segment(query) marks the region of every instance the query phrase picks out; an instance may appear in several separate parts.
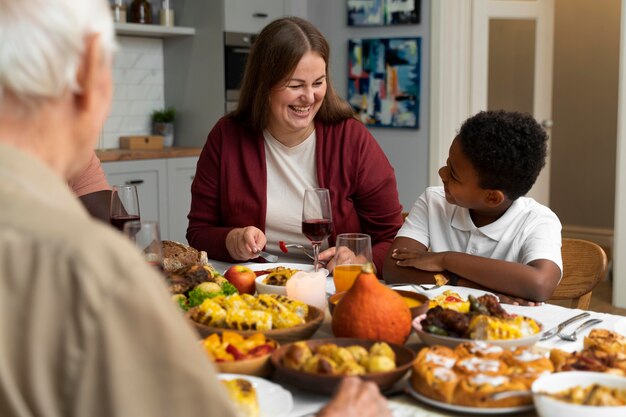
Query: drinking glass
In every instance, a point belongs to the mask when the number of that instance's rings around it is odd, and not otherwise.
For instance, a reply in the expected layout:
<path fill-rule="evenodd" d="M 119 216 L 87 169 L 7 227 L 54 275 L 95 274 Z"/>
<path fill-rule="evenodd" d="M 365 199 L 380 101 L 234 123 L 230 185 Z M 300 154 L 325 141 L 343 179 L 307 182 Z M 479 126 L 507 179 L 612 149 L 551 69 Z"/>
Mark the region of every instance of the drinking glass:
<path fill-rule="evenodd" d="M 147 262 L 152 265 L 163 271 L 163 253 L 158 222 L 154 221 L 129 221 L 124 224 L 123 233 L 131 239 L 142 252 Z"/>
<path fill-rule="evenodd" d="M 354 283 L 361 270 L 362 266 L 368 262 L 372 262 L 372 258 L 371 239 L 369 235 L 360 233 L 346 233 L 337 235 L 335 258 L 335 266 L 333 274 L 333 279 L 335 286 L 337 292 L 347 291 Z"/>
<path fill-rule="evenodd" d="M 114 185 L 112 189 L 110 209 L 110 223 L 122 232 L 126 222 L 133 221 L 140 221 L 140 215 L 137 189 L 135 185 Z"/>
<path fill-rule="evenodd" d="M 312 242 L 314 258 L 314 264 L 315 272 L 318 272 L 319 249 L 322 242 L 329 237 L 332 231 L 332 217 L 329 190 L 324 188 L 319 188 L 315 189 L 309 189 L 305 190 L 303 202 L 302 221 L 302 233 Z"/>

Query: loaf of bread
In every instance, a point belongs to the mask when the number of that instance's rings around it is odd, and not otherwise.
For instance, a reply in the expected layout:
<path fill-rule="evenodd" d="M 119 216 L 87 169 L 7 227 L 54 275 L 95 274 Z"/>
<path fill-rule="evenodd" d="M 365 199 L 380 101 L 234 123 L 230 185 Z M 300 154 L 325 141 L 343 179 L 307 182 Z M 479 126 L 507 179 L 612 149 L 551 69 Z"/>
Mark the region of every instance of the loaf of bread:
<path fill-rule="evenodd" d="M 171 272 L 192 265 L 208 265 L 208 260 L 206 252 L 202 251 L 199 251 L 192 247 L 181 243 L 167 240 L 162 241 L 164 262 L 163 263 L 165 272 Z"/>

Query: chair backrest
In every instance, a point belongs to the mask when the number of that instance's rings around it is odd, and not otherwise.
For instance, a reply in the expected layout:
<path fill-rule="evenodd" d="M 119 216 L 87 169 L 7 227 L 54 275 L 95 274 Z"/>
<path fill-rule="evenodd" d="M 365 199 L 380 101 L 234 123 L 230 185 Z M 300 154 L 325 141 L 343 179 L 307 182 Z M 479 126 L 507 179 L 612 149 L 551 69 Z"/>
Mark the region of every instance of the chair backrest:
<path fill-rule="evenodd" d="M 595 287 L 604 277 L 607 271 L 607 257 L 603 249 L 598 245 L 589 241 L 578 239 L 562 238 L 563 277 L 555 290 L 550 300 L 571 300 L 570 308 L 577 308 L 585 310 L 589 308 L 592 292 Z"/>

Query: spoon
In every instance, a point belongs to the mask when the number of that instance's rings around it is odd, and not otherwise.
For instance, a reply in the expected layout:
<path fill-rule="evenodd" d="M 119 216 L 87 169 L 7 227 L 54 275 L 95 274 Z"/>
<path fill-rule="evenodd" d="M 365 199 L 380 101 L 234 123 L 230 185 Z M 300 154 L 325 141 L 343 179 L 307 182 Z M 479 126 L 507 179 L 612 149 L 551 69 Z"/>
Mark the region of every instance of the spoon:
<path fill-rule="evenodd" d="M 575 329 L 572 333 L 568 334 L 564 334 L 560 332 L 556 335 L 563 340 L 570 341 L 577 341 L 577 332 L 578 332 L 586 328 L 602 322 L 602 319 L 591 319 L 584 322 Z"/>

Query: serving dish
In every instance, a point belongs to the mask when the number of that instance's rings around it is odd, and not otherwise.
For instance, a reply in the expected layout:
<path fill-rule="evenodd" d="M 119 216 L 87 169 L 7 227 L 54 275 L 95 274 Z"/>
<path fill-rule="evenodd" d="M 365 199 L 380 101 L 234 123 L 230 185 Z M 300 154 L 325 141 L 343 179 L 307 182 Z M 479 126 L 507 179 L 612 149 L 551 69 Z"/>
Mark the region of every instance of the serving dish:
<path fill-rule="evenodd" d="M 248 380 L 254 387 L 257 393 L 257 398 L 259 403 L 260 417 L 287 417 L 293 408 L 293 398 L 291 393 L 283 388 L 279 385 L 261 378 L 246 375 L 230 374 L 219 374 L 218 377 L 221 380 L 229 380 L 239 378 Z"/>
<path fill-rule="evenodd" d="M 275 285 L 267 284 L 263 282 L 269 274 L 264 274 L 258 276 L 255 280 L 256 289 L 257 293 L 262 294 L 272 294 L 287 295 L 286 286 Z M 306 272 L 313 272 L 314 270 L 313 265 L 306 265 L 302 264 L 303 267 L 297 268 L 293 268 L 287 265 L 291 264 L 284 264 L 279 266 L 285 266 L 286 268 L 297 269 Z M 328 276 L 329 272 L 326 268 L 320 268 L 319 271 L 323 272 L 325 278 Z M 298 265 L 297 263 L 292 265 Z"/>
<path fill-rule="evenodd" d="M 304 390 L 324 394 L 332 394 L 341 382 L 345 375 L 331 375 L 306 372 L 286 367 L 282 362 L 285 354 L 291 345 L 283 345 L 272 353 L 270 360 L 275 369 L 274 373 L 276 377 Z M 358 376 L 363 380 L 376 383 L 382 392 L 389 389 L 409 371 L 416 355 L 411 349 L 397 344 L 388 343 L 396 357 L 396 368 L 390 371 L 370 373 Z M 324 344 L 335 344 L 340 347 L 359 345 L 368 350 L 377 341 L 349 338 L 327 338 L 304 341 L 312 349 Z"/>
<path fill-rule="evenodd" d="M 414 302 L 420 304 L 409 308 L 413 319 L 414 318 L 425 313 L 428 309 L 429 304 L 429 300 L 427 296 L 423 294 L 418 293 L 411 291 L 395 289 L 393 290 L 398 293 L 403 297 L 411 300 Z M 332 316 L 334 309 L 346 292 L 341 292 L 331 295 L 328 299 L 328 306 Z"/>
<path fill-rule="evenodd" d="M 426 316 L 422 315 L 417 317 L 413 321 L 413 329 L 423 343 L 429 346 L 437 345 L 441 345 L 452 348 L 463 342 L 471 341 L 474 339 L 455 337 L 443 336 L 427 332 L 422 329 L 421 322 Z M 532 335 L 515 339 L 491 340 L 484 340 L 488 343 L 505 348 L 508 348 L 532 346 L 538 342 L 542 334 L 541 330 L 543 327 L 541 323 L 535 320 L 535 322 L 540 326 L 540 331 Z"/>
<path fill-rule="evenodd" d="M 300 340 L 309 339 L 320 327 L 324 319 L 325 312 L 316 307 L 308 305 L 308 314 L 305 319 L 305 323 L 291 328 L 275 329 L 261 331 L 266 337 L 274 340 L 280 344 L 284 344 Z M 186 312 L 185 316 L 192 324 L 198 332 L 203 338 L 214 333 L 222 334 L 225 330 L 233 331 L 247 337 L 260 332 L 257 330 L 240 330 L 208 326 L 194 321 L 191 317 L 198 306 Z"/>
<path fill-rule="evenodd" d="M 485 408 L 464 406 L 460 405 L 452 404 L 430 398 L 419 393 L 409 384 L 407 391 L 411 396 L 425 403 L 438 408 L 465 414 L 479 414 L 486 415 L 515 413 L 532 409 L 534 404 L 529 404 L 510 407 Z"/>
<path fill-rule="evenodd" d="M 617 417 L 626 416 L 626 406 L 595 406 L 579 405 L 555 399 L 549 395 L 541 395 L 544 393 L 552 393 L 561 392 L 577 386 L 584 387 L 597 383 L 601 386 L 616 388 L 626 390 L 626 378 L 621 376 L 604 373 L 581 371 L 571 371 L 542 375 L 532 384 L 533 399 L 535 406 L 540 417 L 564 416 L 573 417 Z"/>

